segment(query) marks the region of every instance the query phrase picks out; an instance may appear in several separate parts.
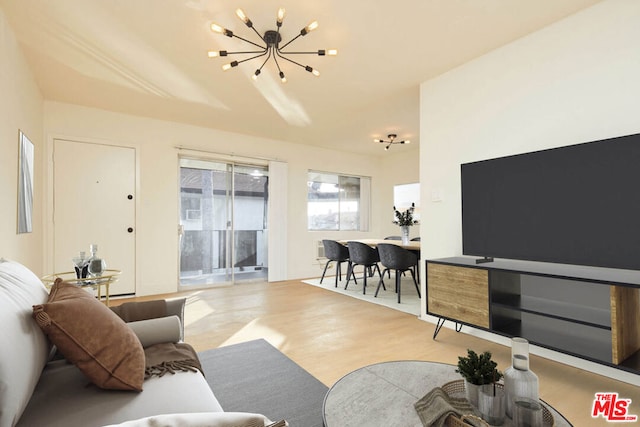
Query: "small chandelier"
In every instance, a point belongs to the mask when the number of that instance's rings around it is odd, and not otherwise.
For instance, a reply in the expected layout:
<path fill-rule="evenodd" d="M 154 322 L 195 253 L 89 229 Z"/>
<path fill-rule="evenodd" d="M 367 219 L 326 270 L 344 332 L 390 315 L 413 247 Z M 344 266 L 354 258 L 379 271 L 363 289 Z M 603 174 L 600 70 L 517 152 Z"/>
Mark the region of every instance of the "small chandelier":
<path fill-rule="evenodd" d="M 318 22 L 314 21 L 302 29 L 300 33 L 281 46 L 282 38 L 280 31 L 285 15 L 285 8 L 280 8 L 277 13 L 276 26 L 276 30 L 268 30 L 262 35 L 255 29 L 252 22 L 247 16 L 242 9 L 237 9 L 236 14 L 240 20 L 244 22 L 246 26 L 252 29 L 260 38 L 264 45 L 258 44 L 237 35 L 231 31 L 215 23 L 211 24 L 211 31 L 222 34 L 232 38 L 234 37 L 243 41 L 260 49 L 260 50 L 230 52 L 225 50 L 208 52 L 208 57 L 224 57 L 234 54 L 255 54 L 254 56 L 240 60 L 235 60 L 223 65 L 222 68 L 225 71 L 237 66 L 241 63 L 254 59 L 266 56 L 266 58 L 262 64 L 255 72 L 252 77 L 256 81 L 264 66 L 272 57 L 277 68 L 280 78 L 283 83 L 287 81 L 285 75 L 280 66 L 277 59 L 282 59 L 292 63 L 302 68 L 316 76 L 320 75 L 319 71 L 308 65 L 304 65 L 289 58 L 288 55 L 311 54 L 321 56 L 327 55 L 332 56 L 337 55 L 337 50 L 333 49 L 312 51 L 308 52 L 287 52 L 283 51 L 287 46 L 300 37 L 304 36 L 318 27 Z"/>
<path fill-rule="evenodd" d="M 373 140 L 374 142 L 386 144 L 384 148 L 385 150 L 389 150 L 390 146 L 394 144 L 408 144 L 411 142 L 408 140 L 396 141 L 397 135 L 395 134 L 390 134 L 387 136 L 388 140 L 379 139 L 375 139 Z"/>

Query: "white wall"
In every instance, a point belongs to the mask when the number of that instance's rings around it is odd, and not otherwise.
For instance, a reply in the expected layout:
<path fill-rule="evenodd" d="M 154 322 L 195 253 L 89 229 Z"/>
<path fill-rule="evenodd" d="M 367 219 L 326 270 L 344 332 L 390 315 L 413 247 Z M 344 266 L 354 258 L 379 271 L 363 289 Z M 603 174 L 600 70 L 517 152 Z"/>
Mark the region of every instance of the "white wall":
<path fill-rule="evenodd" d="M 460 164 L 467 162 L 574 144 L 640 132 L 640 0 L 606 0 L 568 18 L 494 51 L 421 85 L 421 133 L 420 173 L 423 214 L 430 219 L 421 223 L 421 235 L 430 237 L 422 240 L 422 254 L 428 259 L 462 254 L 460 182 Z M 533 346 L 533 353 L 637 385 L 637 376 Z M 507 345 L 508 341 L 503 337 L 466 327 L 464 332 Z M 444 196 L 441 202 L 430 202 L 433 192 L 439 192 Z M 422 306 L 422 319 L 433 321 L 426 313 Z"/>
<path fill-rule="evenodd" d="M 460 168 L 461 163 L 579 143 L 640 132 L 640 0 L 607 0 L 526 37 L 492 52 L 432 80 L 423 83 L 421 87 L 421 191 L 423 214 L 430 219 L 421 223 L 421 234 L 429 237 L 422 245 L 424 256 L 430 258 L 460 255 L 462 251 L 461 234 Z M 441 191 L 444 197 L 442 202 L 428 202 L 433 191 Z"/>
<path fill-rule="evenodd" d="M 2 10 L 0 10 L 0 156 L 2 164 L 0 171 L 0 256 L 21 262 L 39 275 L 43 274 L 43 219 L 42 215 L 43 185 L 42 164 L 43 160 L 42 127 L 42 97 L 8 23 Z M 17 235 L 18 143 L 19 130 L 23 131 L 34 144 L 35 150 L 34 202 L 33 233 Z"/>
<path fill-rule="evenodd" d="M 158 121 L 52 102 L 44 102 L 27 63 L 4 16 L 0 9 L 0 148 L 2 152 L 0 174 L 0 256 L 18 260 L 40 275 L 51 272 L 51 234 L 49 204 L 51 183 L 47 176 L 50 166 L 46 159 L 54 137 L 136 147 L 139 170 L 139 202 L 137 216 L 137 238 L 138 294 L 143 295 L 176 291 L 177 287 L 177 237 L 178 203 L 177 152 L 174 147 L 179 145 L 237 155 L 276 158 L 287 162 L 289 167 L 288 210 L 288 278 L 318 277 L 323 265 L 315 259 L 316 242 L 324 238 L 342 239 L 376 237 L 397 233 L 397 227 L 390 222 L 393 203 L 393 185 L 418 181 L 418 152 L 396 147 L 383 157 L 370 157 L 241 135 L 167 122 Z M 308 169 L 367 176 L 372 178 L 371 232 L 308 232 L 306 228 L 306 182 Z M 35 174 L 34 233 L 17 235 L 17 195 L 18 129 L 22 129 L 35 145 Z M 353 143 L 367 143 L 367 139 Z M 416 227 L 412 234 L 419 234 Z"/>
<path fill-rule="evenodd" d="M 49 146 L 57 136 L 81 141 L 102 142 L 136 148 L 139 167 L 139 178 L 137 224 L 137 295 L 147 295 L 175 291 L 177 287 L 178 267 L 178 153 L 175 146 L 184 146 L 194 149 L 233 154 L 237 156 L 272 158 L 287 162 L 289 175 L 288 200 L 288 278 L 318 277 L 324 264 L 316 260 L 316 242 L 324 238 L 341 239 L 375 237 L 381 236 L 383 220 L 386 227 L 392 203 L 392 187 L 395 174 L 412 167 L 413 173 L 402 172 L 400 183 L 417 180 L 418 156 L 390 163 L 386 157 L 365 156 L 219 131 L 187 125 L 132 116 L 53 102 L 45 102 L 44 126 Z M 309 169 L 366 176 L 372 176 L 373 197 L 372 228 L 369 233 L 353 232 L 307 232 L 306 204 L 307 196 L 307 173 Z"/>

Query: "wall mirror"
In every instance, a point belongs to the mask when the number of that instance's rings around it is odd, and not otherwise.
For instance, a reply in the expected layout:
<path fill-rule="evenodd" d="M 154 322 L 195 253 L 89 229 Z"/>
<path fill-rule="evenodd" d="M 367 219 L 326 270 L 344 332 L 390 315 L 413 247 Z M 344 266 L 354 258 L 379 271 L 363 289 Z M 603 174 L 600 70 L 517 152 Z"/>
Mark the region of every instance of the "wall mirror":
<path fill-rule="evenodd" d="M 21 130 L 19 133 L 19 157 L 18 196 L 18 216 L 17 233 L 32 233 L 33 194 L 34 178 L 34 145 Z"/>

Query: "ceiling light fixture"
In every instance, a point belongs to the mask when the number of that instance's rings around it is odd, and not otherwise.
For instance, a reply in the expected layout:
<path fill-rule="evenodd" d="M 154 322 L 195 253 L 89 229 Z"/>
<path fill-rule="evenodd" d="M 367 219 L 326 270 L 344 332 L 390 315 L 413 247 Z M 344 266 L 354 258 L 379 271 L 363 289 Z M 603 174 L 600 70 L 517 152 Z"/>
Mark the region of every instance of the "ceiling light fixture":
<path fill-rule="evenodd" d="M 388 150 L 389 150 L 390 146 L 394 144 L 408 144 L 411 142 L 408 140 L 396 141 L 397 135 L 395 134 L 389 134 L 388 136 L 388 140 L 379 139 L 375 139 L 373 140 L 374 142 L 386 144 L 385 148 L 383 149 Z"/>
<path fill-rule="evenodd" d="M 242 9 L 236 9 L 236 16 L 241 20 L 259 36 L 264 45 L 258 44 L 237 35 L 231 31 L 215 23 L 211 24 L 211 30 L 214 32 L 239 39 L 260 49 L 261 50 L 229 52 L 225 50 L 208 52 L 208 57 L 224 57 L 234 54 L 255 54 L 255 56 L 240 60 L 235 60 L 223 65 L 222 68 L 225 71 L 237 66 L 241 63 L 267 55 L 262 65 L 255 72 L 252 77 L 256 81 L 264 66 L 272 57 L 276 65 L 280 78 L 283 83 L 287 81 L 285 75 L 280 66 L 277 59 L 282 59 L 292 63 L 302 68 L 316 76 L 320 75 L 319 71 L 308 65 L 304 65 L 287 57 L 288 55 L 311 54 L 321 56 L 333 56 L 337 55 L 337 50 L 333 49 L 304 52 L 287 52 L 283 51 L 287 46 L 300 37 L 306 35 L 318 27 L 318 22 L 314 21 L 302 29 L 297 35 L 287 42 L 280 46 L 282 39 L 280 28 L 282 26 L 285 14 L 285 8 L 280 8 L 277 13 L 276 26 L 276 30 L 268 30 L 262 35 L 256 30 L 251 21 Z"/>

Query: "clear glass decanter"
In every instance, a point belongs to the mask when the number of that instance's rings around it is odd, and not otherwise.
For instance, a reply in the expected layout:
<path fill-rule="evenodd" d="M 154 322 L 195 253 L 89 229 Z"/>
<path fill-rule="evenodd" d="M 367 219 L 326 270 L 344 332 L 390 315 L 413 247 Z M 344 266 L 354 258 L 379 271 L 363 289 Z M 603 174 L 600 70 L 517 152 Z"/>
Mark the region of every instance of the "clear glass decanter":
<path fill-rule="evenodd" d="M 539 401 L 539 384 L 537 375 L 529 369 L 529 344 L 527 340 L 519 337 L 514 337 L 511 342 L 512 348 L 512 366 L 507 369 L 504 373 L 504 385 L 506 404 L 506 414 L 511 419 L 513 415 L 514 399 L 517 397 L 524 397 Z"/>
<path fill-rule="evenodd" d="M 104 260 L 97 256 L 98 245 L 92 244 L 90 247 L 91 256 L 88 263 L 88 270 L 89 274 L 93 277 L 97 277 L 102 275 L 102 274 L 106 268 L 106 263 Z"/>

